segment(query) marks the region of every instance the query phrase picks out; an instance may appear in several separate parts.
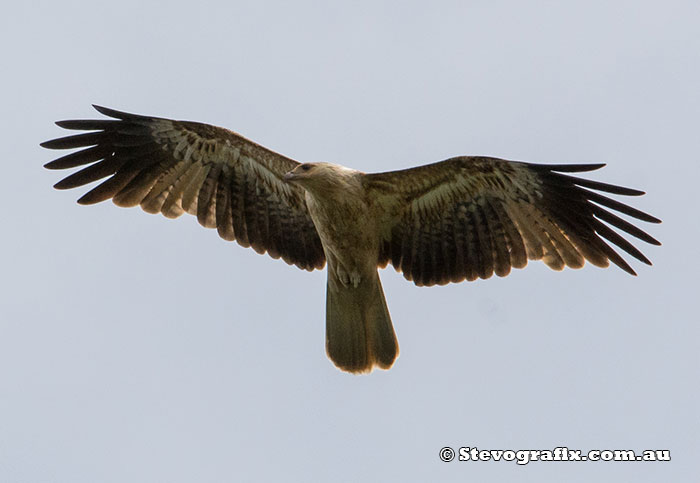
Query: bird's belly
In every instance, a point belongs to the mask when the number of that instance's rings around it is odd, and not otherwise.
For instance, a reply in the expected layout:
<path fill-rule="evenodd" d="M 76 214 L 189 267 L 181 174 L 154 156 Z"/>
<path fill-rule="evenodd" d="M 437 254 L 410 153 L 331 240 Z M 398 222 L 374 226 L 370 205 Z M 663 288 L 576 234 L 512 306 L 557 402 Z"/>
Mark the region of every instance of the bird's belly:
<path fill-rule="evenodd" d="M 376 270 L 379 251 L 378 237 L 368 209 L 361 203 L 350 205 L 322 205 L 307 199 L 310 214 L 318 232 L 329 264 L 329 269 L 336 267 L 342 280 L 346 278 L 342 272 L 346 273 L 352 279 Z"/>

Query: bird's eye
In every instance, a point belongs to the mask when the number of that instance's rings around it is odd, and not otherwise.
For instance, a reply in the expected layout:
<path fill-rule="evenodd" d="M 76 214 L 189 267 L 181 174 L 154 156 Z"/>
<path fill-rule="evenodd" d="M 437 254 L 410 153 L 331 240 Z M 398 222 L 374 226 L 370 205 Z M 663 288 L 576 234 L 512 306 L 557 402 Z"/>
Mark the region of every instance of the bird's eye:
<path fill-rule="evenodd" d="M 307 164 L 302 164 L 300 168 L 301 168 L 302 171 L 309 171 L 311 169 L 311 165 Z"/>

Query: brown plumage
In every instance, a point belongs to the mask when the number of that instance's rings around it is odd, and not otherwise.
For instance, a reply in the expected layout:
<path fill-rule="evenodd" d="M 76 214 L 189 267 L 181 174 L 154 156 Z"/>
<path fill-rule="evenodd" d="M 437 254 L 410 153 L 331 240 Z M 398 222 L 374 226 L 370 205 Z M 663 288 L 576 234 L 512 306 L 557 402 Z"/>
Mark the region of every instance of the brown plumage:
<path fill-rule="evenodd" d="M 78 203 L 91 204 L 110 199 L 119 206 L 141 206 L 145 211 L 175 218 L 186 212 L 195 215 L 203 227 L 216 228 L 220 236 L 307 270 L 320 269 L 328 262 L 326 351 L 340 369 L 356 373 L 369 372 L 375 367 L 389 369 L 398 355 L 398 346 L 377 270 L 391 264 L 417 285 L 431 285 L 507 275 L 512 268 L 523 268 L 529 260 L 542 260 L 554 270 L 582 267 L 586 261 L 604 268 L 611 262 L 635 276 L 631 267 L 607 241 L 649 266 L 649 259 L 610 226 L 653 245 L 660 245 L 657 240 L 610 210 L 650 223 L 661 220 L 598 193 L 637 196 L 644 192 L 563 174 L 597 170 L 604 165 L 547 165 L 508 161 L 486 157 L 458 157 L 429 165 L 393 172 L 369 174 L 327 163 L 299 163 L 256 144 L 231 131 L 205 124 L 134 115 L 94 106 L 111 119 L 58 121 L 60 127 L 89 132 L 47 141 L 42 146 L 51 149 L 83 148 L 46 164 L 47 169 L 82 168 L 55 185 L 60 190 L 104 180 L 81 198 Z"/>

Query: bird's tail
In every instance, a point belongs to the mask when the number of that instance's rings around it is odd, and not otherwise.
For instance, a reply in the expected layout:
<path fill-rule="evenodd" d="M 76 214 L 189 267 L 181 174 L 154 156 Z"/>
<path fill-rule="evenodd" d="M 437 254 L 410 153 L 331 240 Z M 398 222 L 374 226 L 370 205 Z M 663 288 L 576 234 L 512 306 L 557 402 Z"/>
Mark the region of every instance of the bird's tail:
<path fill-rule="evenodd" d="M 378 273 L 375 271 L 373 275 L 362 280 L 357 287 L 342 285 L 333 271 L 329 266 L 328 273 L 326 315 L 326 348 L 328 356 L 339 369 L 357 374 L 369 372 L 376 366 L 388 370 L 398 356 L 398 345 Z"/>

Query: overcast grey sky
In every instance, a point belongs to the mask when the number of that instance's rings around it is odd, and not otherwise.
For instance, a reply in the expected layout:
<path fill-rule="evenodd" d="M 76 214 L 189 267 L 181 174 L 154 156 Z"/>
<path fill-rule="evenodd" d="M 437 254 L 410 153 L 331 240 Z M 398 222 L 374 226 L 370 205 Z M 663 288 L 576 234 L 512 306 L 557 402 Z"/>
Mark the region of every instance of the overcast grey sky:
<path fill-rule="evenodd" d="M 15 2 L 4 9 L 1 23 L 3 164 L 0 317 L 0 482 L 440 481 L 693 481 L 698 473 L 699 432 L 698 223 L 697 181 L 700 150 L 700 7 L 698 2 L 391 2 Z M 201 121 L 224 126 L 299 161 L 331 161 L 369 172 L 398 169 L 469 153 L 545 163 L 609 163 L 593 178 L 648 191 L 631 203 L 665 220 L 662 225 L 643 227 L 665 244 L 661 247 L 640 246 L 655 266 L 632 263 L 639 276 L 589 267 L 556 273 L 537 262 L 504 278 L 432 288 L 416 288 L 391 268 L 380 272 L 402 352 L 392 371 L 357 377 L 336 370 L 324 353 L 325 272 L 307 273 L 222 240 L 188 216 L 174 221 L 106 203 L 86 208 L 74 204 L 83 191 L 58 192 L 50 188 L 62 175 L 41 168 L 53 155 L 37 143 L 61 135 L 55 119 L 95 117 L 91 102 L 144 114 Z M 444 446 L 490 449 L 671 449 L 671 463 L 441 463 L 437 452 Z"/>

